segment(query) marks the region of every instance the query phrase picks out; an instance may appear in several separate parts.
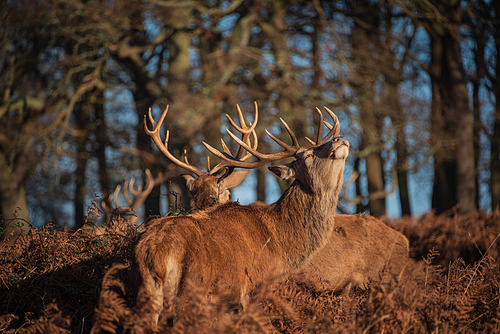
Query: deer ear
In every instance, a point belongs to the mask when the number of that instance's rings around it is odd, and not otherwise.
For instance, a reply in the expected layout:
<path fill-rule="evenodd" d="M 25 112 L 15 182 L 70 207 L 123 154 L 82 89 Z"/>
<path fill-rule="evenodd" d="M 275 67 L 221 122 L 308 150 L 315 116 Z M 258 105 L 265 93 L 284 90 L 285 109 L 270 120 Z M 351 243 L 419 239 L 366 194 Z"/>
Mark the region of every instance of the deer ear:
<path fill-rule="evenodd" d="M 183 185 L 187 190 L 192 191 L 192 187 L 193 183 L 196 179 L 192 176 L 187 174 L 181 174 L 180 178 Z"/>
<path fill-rule="evenodd" d="M 291 168 L 291 164 L 287 164 L 283 165 L 271 166 L 268 167 L 270 171 L 274 173 L 276 176 L 283 180 L 287 180 L 293 177 L 296 177 L 295 172 L 293 168 Z"/>
<path fill-rule="evenodd" d="M 238 171 L 231 173 L 228 177 L 223 180 L 222 181 L 223 190 L 232 188 L 237 186 L 241 183 L 242 183 L 245 178 L 249 173 L 251 169 L 245 169 L 247 170 Z"/>

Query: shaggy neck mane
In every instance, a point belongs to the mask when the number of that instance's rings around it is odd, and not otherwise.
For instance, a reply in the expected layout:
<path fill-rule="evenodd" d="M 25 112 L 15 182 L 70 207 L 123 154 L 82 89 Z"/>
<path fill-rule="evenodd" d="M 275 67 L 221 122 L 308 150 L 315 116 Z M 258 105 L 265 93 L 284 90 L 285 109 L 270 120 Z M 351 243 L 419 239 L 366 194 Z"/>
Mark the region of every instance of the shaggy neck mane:
<path fill-rule="evenodd" d="M 302 265 L 312 254 L 325 245 L 333 230 L 334 226 L 333 213 L 337 205 L 338 199 L 339 187 L 333 191 L 326 189 L 316 192 L 304 192 L 299 181 L 296 180 L 284 193 L 276 203 L 269 206 L 269 214 L 275 216 L 271 221 L 274 225 L 269 227 L 274 232 L 276 240 L 280 247 L 286 251 L 285 255 L 289 257 L 283 260 L 288 263 L 290 269 L 294 269 Z"/>

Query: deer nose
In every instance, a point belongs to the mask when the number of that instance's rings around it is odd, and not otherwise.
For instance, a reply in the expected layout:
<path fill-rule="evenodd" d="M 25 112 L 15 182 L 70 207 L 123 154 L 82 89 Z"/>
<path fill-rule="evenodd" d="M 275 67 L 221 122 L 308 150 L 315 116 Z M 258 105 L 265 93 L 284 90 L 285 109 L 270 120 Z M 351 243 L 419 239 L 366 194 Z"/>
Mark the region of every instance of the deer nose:
<path fill-rule="evenodd" d="M 343 144 L 348 145 L 348 142 L 345 137 L 341 136 L 339 136 L 334 138 L 333 137 L 333 142 L 338 142 Z"/>

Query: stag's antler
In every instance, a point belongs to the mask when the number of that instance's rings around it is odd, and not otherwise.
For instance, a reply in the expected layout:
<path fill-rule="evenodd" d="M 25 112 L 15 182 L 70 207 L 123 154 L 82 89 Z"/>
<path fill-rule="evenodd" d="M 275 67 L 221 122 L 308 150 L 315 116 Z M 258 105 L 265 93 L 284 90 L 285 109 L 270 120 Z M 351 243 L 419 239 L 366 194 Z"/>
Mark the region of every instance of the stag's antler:
<path fill-rule="evenodd" d="M 154 187 L 165 181 L 165 179 L 161 173 L 154 179 L 149 169 L 145 169 L 146 181 L 144 188 L 141 186 L 135 187 L 135 178 L 130 179 L 130 183 L 127 179 L 124 183 L 124 190 L 123 195 L 129 207 L 123 207 L 118 204 L 118 196 L 121 190 L 121 185 L 118 185 L 115 189 L 114 193 L 109 195 L 109 200 L 108 198 L 109 205 L 104 201 L 100 202 L 102 207 L 107 216 L 110 216 L 114 213 L 123 215 L 135 210 L 141 205 L 142 205 L 151 192 Z M 115 207 L 113 209 L 113 202 Z M 130 196 L 132 193 L 132 199 Z"/>
<path fill-rule="evenodd" d="M 168 112 L 169 106 L 167 105 L 166 109 L 162 114 L 158 122 L 155 122 L 152 116 L 150 107 L 148 113 L 150 121 L 153 127 L 153 130 L 149 130 L 146 119 L 146 114 L 144 117 L 144 129 L 146 133 L 151 137 L 160 151 L 170 160 L 175 164 L 195 174 L 199 177 L 205 174 L 205 173 L 195 166 L 187 163 L 187 158 L 185 158 L 185 162 L 180 161 L 173 155 L 169 152 L 168 148 L 169 134 L 169 130 L 167 130 L 166 135 L 165 142 L 162 141 L 159 131 L 164 120 Z"/>
<path fill-rule="evenodd" d="M 168 112 L 169 106 L 167 106 L 157 123 L 154 120 L 151 113 L 151 107 L 149 110 L 149 119 L 153 126 L 153 130 L 149 130 L 147 126 L 146 115 L 144 117 L 144 127 L 145 131 L 153 140 L 163 154 L 176 165 L 189 171 L 195 174 L 199 177 L 203 175 L 212 175 L 221 169 L 229 166 L 218 164 L 214 168 L 210 168 L 210 161 L 207 156 L 207 168 L 208 172 L 204 172 L 195 166 L 190 164 L 187 158 L 186 150 L 184 150 L 184 162 L 179 160 L 168 151 L 169 130 L 167 130 L 165 142 L 163 143 L 160 136 L 159 131 Z M 258 119 L 258 108 L 255 102 L 255 111 L 254 122 L 247 126 L 239 105 L 237 105 L 238 114 L 240 126 L 239 126 L 232 120 L 230 116 L 226 114 L 227 117 L 233 127 L 242 134 L 241 141 L 247 143 L 249 147 L 251 145 L 250 136 L 251 134 L 254 142 L 253 149 L 256 149 L 258 145 L 258 141 L 255 129 Z M 244 161 L 251 157 L 252 155 L 248 153 L 244 156 L 243 155 L 245 148 L 240 147 L 236 155 L 234 157 L 223 141 L 223 144 L 224 153 L 236 160 Z M 220 178 L 221 180 L 229 175 L 234 169 L 234 167 L 228 169 Z"/>
<path fill-rule="evenodd" d="M 226 130 L 233 140 L 234 140 L 244 149 L 250 154 L 254 156 L 257 160 L 252 162 L 247 162 L 237 159 L 226 152 L 226 144 L 222 141 L 224 152 L 219 151 L 203 141 L 204 146 L 212 153 L 218 157 L 221 161 L 218 166 L 225 167 L 238 167 L 251 169 L 259 167 L 267 163 L 293 156 L 302 148 L 299 144 L 296 137 L 286 122 L 281 117 L 280 120 L 292 139 L 292 145 L 289 145 L 283 142 L 266 130 L 267 135 L 279 145 L 284 148 L 284 151 L 272 154 L 262 154 L 239 139 L 227 129 Z M 335 123 L 333 127 L 328 123 L 323 121 L 323 117 L 321 111 L 317 108 L 316 108 L 320 116 L 320 123 L 325 123 L 331 131 L 322 139 L 322 126 L 319 127 L 317 143 L 315 143 L 308 139 L 314 146 L 319 146 L 325 143 L 333 136 L 337 137 L 340 133 L 340 127 L 337 116 L 329 109 L 325 107 Z"/>

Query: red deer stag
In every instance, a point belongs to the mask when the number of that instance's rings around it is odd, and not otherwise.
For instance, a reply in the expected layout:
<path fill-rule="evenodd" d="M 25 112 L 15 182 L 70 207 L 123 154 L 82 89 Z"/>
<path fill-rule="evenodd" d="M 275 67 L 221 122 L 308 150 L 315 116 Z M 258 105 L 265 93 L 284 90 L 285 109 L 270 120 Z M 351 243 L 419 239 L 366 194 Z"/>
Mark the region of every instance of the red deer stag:
<path fill-rule="evenodd" d="M 223 154 L 204 142 L 205 147 L 221 159 L 218 168 L 229 167 L 255 168 L 270 162 L 294 156 L 296 161 L 283 165 L 268 167 L 281 179 L 295 178 L 294 182 L 284 193 L 276 203 L 263 207 L 244 206 L 231 202 L 187 216 L 169 217 L 154 219 L 140 236 L 135 251 L 135 258 L 142 281 L 141 291 L 150 297 L 148 307 L 154 310 L 153 323 L 156 323 L 163 306 L 163 301 L 166 296 L 174 297 L 173 311 L 179 316 L 188 302 L 184 296 L 190 283 L 202 288 L 206 295 L 219 295 L 221 301 L 238 303 L 245 308 L 245 297 L 254 285 L 270 275 L 292 272 L 304 266 L 310 257 L 325 245 L 334 228 L 334 217 L 330 211 L 337 206 L 338 194 L 342 186 L 345 161 L 349 152 L 349 141 L 339 136 L 340 128 L 337 118 L 333 114 L 334 128 L 314 146 L 304 148 L 300 146 L 297 139 L 286 123 L 280 119 L 292 139 L 293 145 L 288 145 L 266 131 L 275 142 L 285 149 L 281 152 L 272 154 L 260 153 L 228 131 L 231 137 L 258 160 L 251 162 L 239 161 L 227 153 Z M 168 151 L 159 134 L 159 130 L 169 107 L 156 123 L 149 112 L 153 130 L 145 129 L 163 153 Z"/>
<path fill-rule="evenodd" d="M 335 228 L 325 247 L 318 251 L 310 260 L 309 264 L 294 277 L 303 281 L 307 280 L 314 284 L 318 290 L 349 291 L 352 287 L 365 288 L 369 282 L 385 282 L 390 279 L 390 275 L 399 276 L 404 269 L 409 259 L 409 241 L 404 235 L 388 226 L 378 219 L 364 214 L 353 215 L 337 214 L 335 218 Z M 188 189 L 197 195 L 193 197 L 193 207 L 198 207 L 198 200 L 206 202 L 210 199 L 211 194 L 204 190 L 216 187 L 217 178 L 202 180 Z M 254 202 L 250 206 L 268 206 L 262 202 Z M 322 116 L 320 112 L 320 130 L 323 125 Z M 324 122 L 331 131 L 331 124 Z M 324 108 L 330 113 L 334 113 L 326 107 Z M 317 144 L 306 138 L 313 145 Z"/>

